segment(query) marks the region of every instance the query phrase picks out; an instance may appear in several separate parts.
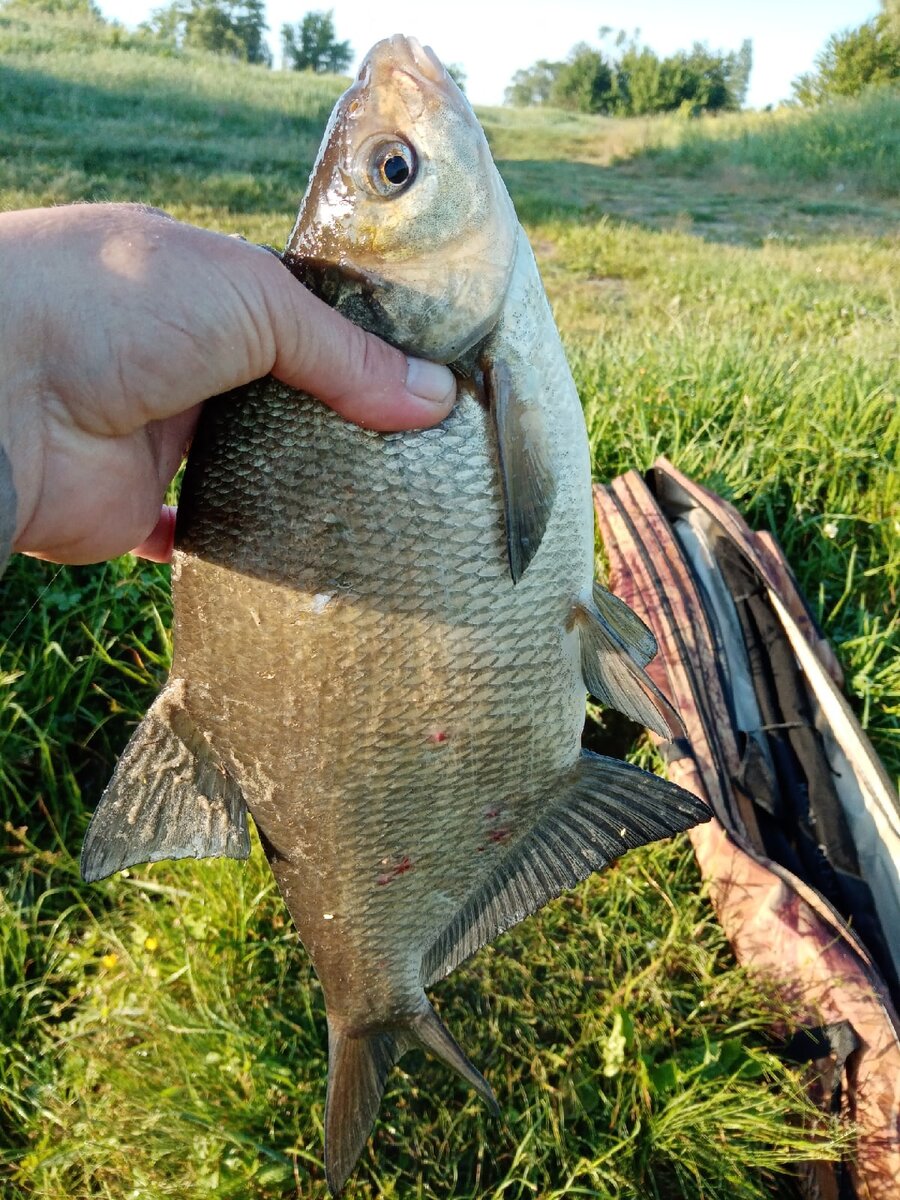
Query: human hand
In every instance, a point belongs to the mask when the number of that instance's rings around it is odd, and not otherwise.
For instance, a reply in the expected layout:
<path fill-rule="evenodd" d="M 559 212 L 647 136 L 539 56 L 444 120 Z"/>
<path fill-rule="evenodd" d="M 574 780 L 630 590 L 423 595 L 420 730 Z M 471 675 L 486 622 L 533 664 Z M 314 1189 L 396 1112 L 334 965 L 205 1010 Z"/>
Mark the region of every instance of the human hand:
<path fill-rule="evenodd" d="M 68 564 L 97 561 L 132 549 L 163 562 L 170 557 L 174 520 L 160 505 L 195 427 L 203 400 L 270 373 L 292 387 L 314 394 L 350 420 L 376 430 L 401 430 L 436 425 L 452 408 L 456 388 L 449 369 L 410 358 L 347 321 L 301 286 L 272 253 L 252 244 L 179 223 L 153 211 L 126 205 L 82 205 L 0 214 L 0 444 L 10 460 L 17 499 L 13 549 Z"/>

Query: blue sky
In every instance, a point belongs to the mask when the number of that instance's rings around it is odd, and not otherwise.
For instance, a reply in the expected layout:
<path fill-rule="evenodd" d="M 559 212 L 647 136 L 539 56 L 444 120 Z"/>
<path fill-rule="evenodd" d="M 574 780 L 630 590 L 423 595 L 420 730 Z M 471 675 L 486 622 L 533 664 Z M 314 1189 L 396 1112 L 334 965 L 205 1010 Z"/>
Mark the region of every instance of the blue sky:
<path fill-rule="evenodd" d="M 467 91 L 473 103 L 498 104 L 513 73 L 541 58 L 563 58 L 576 41 L 596 41 L 599 25 L 641 30 L 642 40 L 661 54 L 688 47 L 695 40 L 705 41 L 715 49 L 737 49 L 744 38 L 751 38 L 755 57 L 747 104 L 757 108 L 789 97 L 791 80 L 811 67 L 814 57 L 832 32 L 857 26 L 879 11 L 878 0 L 755 0 L 628 0 L 597 4 L 596 0 L 520 0 L 510 3 L 487 0 L 446 0 L 426 5 L 420 0 L 314 0 L 310 3 L 268 0 L 267 9 L 271 43 L 277 55 L 281 24 L 298 20 L 310 8 L 333 8 L 339 38 L 349 39 L 359 59 L 377 40 L 399 31 L 431 45 L 443 61 L 460 64 L 468 75 Z M 157 0 L 97 0 L 103 13 L 133 27 L 161 4 Z"/>

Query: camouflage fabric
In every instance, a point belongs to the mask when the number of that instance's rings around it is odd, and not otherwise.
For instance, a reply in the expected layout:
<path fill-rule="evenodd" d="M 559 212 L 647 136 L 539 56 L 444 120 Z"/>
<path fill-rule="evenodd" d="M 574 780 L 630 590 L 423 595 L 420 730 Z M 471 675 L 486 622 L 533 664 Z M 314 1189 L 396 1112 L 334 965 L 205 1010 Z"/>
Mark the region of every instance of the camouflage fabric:
<path fill-rule="evenodd" d="M 754 533 L 734 509 L 660 459 L 645 478 L 633 471 L 595 490 L 595 505 L 610 564 L 612 589 L 649 624 L 661 648 L 648 670 L 682 715 L 688 739 L 659 744 L 672 779 L 709 801 L 717 819 L 689 832 L 719 918 L 739 961 L 767 978 L 792 1008 L 816 1070 L 809 1089 L 825 1109 L 837 1106 L 859 1130 L 855 1158 L 842 1164 L 810 1163 L 803 1182 L 808 1200 L 895 1200 L 900 1172 L 900 1039 L 896 967 L 900 951 L 900 801 L 840 690 L 841 674 L 833 653 L 817 628 L 772 535 Z"/>

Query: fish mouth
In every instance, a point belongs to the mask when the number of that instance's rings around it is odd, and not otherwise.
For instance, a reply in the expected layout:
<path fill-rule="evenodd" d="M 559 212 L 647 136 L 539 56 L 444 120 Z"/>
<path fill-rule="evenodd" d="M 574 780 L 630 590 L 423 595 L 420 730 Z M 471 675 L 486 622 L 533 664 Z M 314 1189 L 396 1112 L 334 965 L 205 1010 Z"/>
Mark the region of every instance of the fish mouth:
<path fill-rule="evenodd" d="M 382 73 L 402 72 L 421 84 L 447 86 L 451 81 L 449 75 L 431 47 L 422 45 L 416 38 L 396 34 L 377 43 L 366 57 L 361 66 L 358 78 L 365 85 Z"/>

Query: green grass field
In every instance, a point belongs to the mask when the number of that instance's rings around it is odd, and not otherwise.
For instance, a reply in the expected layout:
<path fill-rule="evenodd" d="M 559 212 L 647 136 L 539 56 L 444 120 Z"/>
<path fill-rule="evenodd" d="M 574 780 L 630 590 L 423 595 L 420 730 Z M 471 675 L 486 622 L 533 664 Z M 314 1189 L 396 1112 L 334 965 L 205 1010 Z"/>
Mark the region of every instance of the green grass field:
<path fill-rule="evenodd" d="M 844 665 L 852 701 L 891 774 L 900 774 L 900 481 L 898 477 L 896 176 L 899 99 L 885 95 L 818 115 L 778 114 L 719 122 L 615 122 L 548 112 L 485 111 L 483 120 L 540 262 L 584 401 L 598 480 L 666 454 L 779 537 Z M 128 559 L 71 570 L 16 558 L 0 583 L 0 1194 L 7 1200 L 324 1197 L 322 1141 L 326 1047 L 323 998 L 258 849 L 249 863 L 156 864 L 87 888 L 76 870 L 82 834 L 117 754 L 165 676 L 170 649 L 167 570 Z M 686 840 L 638 851 L 504 936 L 434 990 L 441 1015 L 494 1086 L 505 1120 L 497 1124 L 445 1068 L 411 1054 L 391 1077 L 378 1127 L 347 1194 L 350 1200 L 598 1197 L 620 1200 L 746 1200 L 795 1195 L 791 1164 L 838 1151 L 833 1128 L 810 1122 L 800 1076 L 774 1055 L 769 1029 L 783 1014 L 762 987 L 736 966 L 703 894 Z M 0 12 L 0 208 L 100 199 L 144 200 L 202 225 L 278 244 L 286 239 L 338 81 L 283 75 L 206 58 L 161 56 L 129 38 L 64 22 L 27 20 Z"/>

